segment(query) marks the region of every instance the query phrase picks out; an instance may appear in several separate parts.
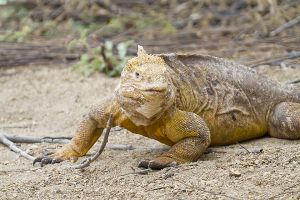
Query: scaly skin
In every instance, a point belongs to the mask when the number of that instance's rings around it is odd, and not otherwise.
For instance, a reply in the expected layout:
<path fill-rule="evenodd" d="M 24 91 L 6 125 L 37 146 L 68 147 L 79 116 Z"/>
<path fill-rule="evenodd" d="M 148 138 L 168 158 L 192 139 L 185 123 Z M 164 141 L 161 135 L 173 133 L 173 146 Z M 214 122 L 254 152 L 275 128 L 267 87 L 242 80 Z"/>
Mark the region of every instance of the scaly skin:
<path fill-rule="evenodd" d="M 51 156 L 38 159 L 44 164 L 59 162 L 63 160 L 75 160 L 79 157 L 85 155 L 97 140 L 105 127 L 110 114 L 113 114 L 113 125 L 122 127 L 134 133 L 157 140 L 172 147 L 169 151 L 164 153 L 153 160 L 142 161 L 139 166 L 160 169 L 171 165 L 196 161 L 209 146 L 233 144 L 237 142 L 260 137 L 268 134 L 274 137 L 288 139 L 300 139 L 300 92 L 290 86 L 284 86 L 257 73 L 251 69 L 233 62 L 211 56 L 195 55 L 164 54 L 160 55 L 149 55 L 139 46 L 138 56 L 128 61 L 122 73 L 120 83 L 116 90 L 115 95 L 104 100 L 92 108 L 88 115 L 84 118 L 70 143 L 58 150 Z"/>

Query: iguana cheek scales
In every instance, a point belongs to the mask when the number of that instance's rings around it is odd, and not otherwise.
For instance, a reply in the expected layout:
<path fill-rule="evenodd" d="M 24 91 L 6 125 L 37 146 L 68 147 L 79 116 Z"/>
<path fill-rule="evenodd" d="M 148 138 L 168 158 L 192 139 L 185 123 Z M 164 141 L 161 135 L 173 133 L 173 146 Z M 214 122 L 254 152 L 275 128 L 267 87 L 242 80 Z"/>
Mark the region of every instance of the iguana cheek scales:
<path fill-rule="evenodd" d="M 176 164 L 196 161 L 203 153 L 208 146 L 233 144 L 238 142 L 263 136 L 267 134 L 274 137 L 288 139 L 300 139 L 300 91 L 291 85 L 289 86 L 282 85 L 257 73 L 253 70 L 237 63 L 212 56 L 192 54 L 171 54 L 149 55 L 139 45 L 138 56 L 129 60 L 123 70 L 120 83 L 114 96 L 103 100 L 97 105 L 93 107 L 80 124 L 72 141 L 50 157 L 57 160 L 73 159 L 84 155 L 93 145 L 101 134 L 111 114 L 113 115 L 113 125 L 122 127 L 130 131 L 159 141 L 165 144 L 172 146 L 170 150 L 153 160 L 144 162 L 139 166 L 160 169 Z"/>

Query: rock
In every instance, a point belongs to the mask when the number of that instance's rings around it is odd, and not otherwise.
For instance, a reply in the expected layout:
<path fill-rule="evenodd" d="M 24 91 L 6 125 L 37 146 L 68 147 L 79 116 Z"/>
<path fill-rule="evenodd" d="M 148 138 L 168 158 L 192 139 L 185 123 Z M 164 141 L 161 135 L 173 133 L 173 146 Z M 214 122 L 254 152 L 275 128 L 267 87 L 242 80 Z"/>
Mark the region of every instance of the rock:
<path fill-rule="evenodd" d="M 250 166 L 249 168 L 249 172 L 254 172 L 254 170 L 255 170 L 253 166 Z"/>
<path fill-rule="evenodd" d="M 58 193 L 62 193 L 62 191 L 63 190 L 57 189 L 53 191 L 58 194 Z"/>
<path fill-rule="evenodd" d="M 4 165 L 8 165 L 9 163 L 9 161 L 4 161 L 3 163 Z"/>
<path fill-rule="evenodd" d="M 174 173 L 172 172 L 168 172 L 170 173 L 166 173 L 163 178 L 166 179 L 170 178 L 170 177 L 174 176 Z"/>
<path fill-rule="evenodd" d="M 229 172 L 229 176 L 234 177 L 240 177 L 241 175 L 241 174 L 238 170 L 234 169 L 230 169 Z"/>

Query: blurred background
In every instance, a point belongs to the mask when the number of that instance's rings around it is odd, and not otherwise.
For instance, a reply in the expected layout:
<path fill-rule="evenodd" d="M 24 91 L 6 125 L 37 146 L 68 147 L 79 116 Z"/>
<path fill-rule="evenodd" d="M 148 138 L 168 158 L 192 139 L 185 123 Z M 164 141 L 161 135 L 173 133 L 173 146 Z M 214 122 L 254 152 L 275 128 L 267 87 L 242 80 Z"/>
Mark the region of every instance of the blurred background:
<path fill-rule="evenodd" d="M 65 62 L 70 64 L 73 69 L 87 76 L 99 71 L 111 76 L 118 76 L 127 59 L 135 55 L 137 43 L 143 46 L 148 53 L 179 52 L 195 52 L 230 58 L 253 67 L 258 67 L 262 65 L 272 65 L 294 67 L 299 67 L 300 35 L 300 0 L 192 0 L 188 1 L 178 0 L 85 0 L 0 0 L 0 67 L 22 66 L 30 64 L 49 64 Z"/>
<path fill-rule="evenodd" d="M 263 74 L 284 83 L 300 82 L 300 0 L 137 0 L 0 0 L 0 134 L 41 137 L 50 136 L 56 137 L 73 136 L 83 114 L 87 113 L 90 106 L 98 103 L 104 97 L 112 95 L 115 88 L 119 83 L 119 75 L 125 62 L 131 57 L 136 55 L 137 44 L 141 44 L 148 53 L 190 52 L 212 55 L 231 59 L 251 67 Z M 165 147 L 156 141 L 134 134 L 122 129 L 114 129 L 107 144 L 131 144 L 137 149 L 124 151 L 106 149 L 99 160 L 83 171 L 70 171 L 69 164 L 53 165 L 42 168 L 32 166 L 32 162 L 20 157 L 0 143 L 0 199 L 241 199 L 300 199 L 300 147 L 299 141 L 290 141 L 266 138 L 244 143 L 245 148 L 263 148 L 263 154 L 239 153 L 242 149 L 240 144 L 220 147 L 220 153 L 205 154 L 198 163 L 144 175 L 130 175 L 141 160 L 147 158 L 151 159 L 162 152 L 147 149 Z M 18 147 L 35 157 L 59 148 L 58 144 L 18 144 Z M 90 152 L 94 153 L 101 143 L 97 143 Z M 240 175 L 231 176 L 232 171 Z M 300 84 L 293 84 L 298 87 L 300 92 Z"/>

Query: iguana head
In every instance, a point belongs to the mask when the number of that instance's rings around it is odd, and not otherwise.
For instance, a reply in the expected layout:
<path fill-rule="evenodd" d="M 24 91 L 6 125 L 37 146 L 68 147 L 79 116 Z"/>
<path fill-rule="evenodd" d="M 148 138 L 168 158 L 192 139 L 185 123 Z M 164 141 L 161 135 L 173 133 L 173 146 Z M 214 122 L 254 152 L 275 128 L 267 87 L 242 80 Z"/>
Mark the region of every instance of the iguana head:
<path fill-rule="evenodd" d="M 149 125 L 158 118 L 173 104 L 175 95 L 174 88 L 166 73 L 167 69 L 166 64 L 161 57 L 147 54 L 141 46 L 138 46 L 138 51 L 137 56 L 129 60 L 125 66 L 121 74 L 121 81 L 116 91 L 117 99 L 125 113 L 136 125 Z"/>

